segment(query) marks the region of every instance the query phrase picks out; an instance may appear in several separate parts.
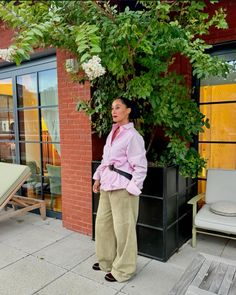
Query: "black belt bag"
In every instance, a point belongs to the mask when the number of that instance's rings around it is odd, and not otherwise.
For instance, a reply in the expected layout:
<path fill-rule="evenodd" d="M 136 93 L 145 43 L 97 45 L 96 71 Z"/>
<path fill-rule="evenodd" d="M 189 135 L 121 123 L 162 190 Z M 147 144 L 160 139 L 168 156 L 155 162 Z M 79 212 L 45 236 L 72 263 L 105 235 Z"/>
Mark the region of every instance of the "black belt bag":
<path fill-rule="evenodd" d="M 118 169 L 113 166 L 115 165 L 110 165 L 108 166 L 111 171 L 114 171 L 127 178 L 130 180 L 132 179 L 132 175 L 124 171 Z"/>

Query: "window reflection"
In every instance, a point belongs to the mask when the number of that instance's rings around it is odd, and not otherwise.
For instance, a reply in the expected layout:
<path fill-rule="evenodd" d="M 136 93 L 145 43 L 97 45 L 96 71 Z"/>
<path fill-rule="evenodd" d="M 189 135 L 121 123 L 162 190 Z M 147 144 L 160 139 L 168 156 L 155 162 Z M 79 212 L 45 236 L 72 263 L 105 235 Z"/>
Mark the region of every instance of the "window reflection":
<path fill-rule="evenodd" d="M 39 94 L 40 98 L 41 106 L 58 105 L 57 83 L 57 74 L 56 69 L 51 69 L 53 70 L 50 70 L 39 72 Z"/>
<path fill-rule="evenodd" d="M 0 161 L 14 163 L 16 162 L 15 139 L 14 117 L 13 112 L 13 96 L 12 83 L 12 79 L 8 78 L 9 79 L 4 79 L 0 80 L 0 141 L 4 141 L 0 143 Z"/>
<path fill-rule="evenodd" d="M 15 156 L 16 158 L 15 151 L 15 143 L 13 142 L 0 142 L 0 162 L 4 162 L 15 163 Z"/>
<path fill-rule="evenodd" d="M 199 134 L 199 139 L 202 141 L 236 141 L 236 126 L 235 122 L 236 114 L 236 104 L 226 104 L 200 105 L 201 112 L 205 114 L 208 119 L 209 117 L 211 128 L 209 129 L 205 128 L 205 132 Z"/>
<path fill-rule="evenodd" d="M 12 80 L 10 79 L 3 79 L 1 80 L 0 81 L 0 109 L 3 110 L 13 110 L 13 97 L 12 84 Z"/>
<path fill-rule="evenodd" d="M 48 183 L 49 181 L 49 194 L 45 196 L 48 201 L 48 205 L 51 210 L 57 211 L 61 211 L 61 167 L 57 165 L 46 164 L 47 173 L 45 178 Z"/>
<path fill-rule="evenodd" d="M 232 169 L 236 169 L 236 144 L 226 144 L 218 143 L 220 144 L 214 143 L 200 143 L 199 146 L 199 151 L 202 156 L 207 159 L 207 168 L 215 168 Z"/>
<path fill-rule="evenodd" d="M 24 191 L 25 195 L 26 195 L 33 198 L 37 198 L 41 199 L 42 198 L 41 193 L 42 195 L 41 178 L 41 174 L 40 153 L 40 144 L 38 143 L 22 143 L 20 144 L 20 148 L 21 164 L 28 165 L 31 171 L 31 175 L 27 181 L 23 186 Z"/>
<path fill-rule="evenodd" d="M 206 180 L 199 180 L 198 183 L 198 193 L 204 193 L 206 190 Z"/>
<path fill-rule="evenodd" d="M 21 162 L 22 164 L 26 164 L 30 162 L 35 162 L 35 166 L 40 170 L 40 144 L 38 143 L 20 143 L 20 152 Z"/>
<path fill-rule="evenodd" d="M 19 76 L 17 78 L 17 90 L 18 106 L 21 107 L 37 106 L 38 105 L 37 96 L 37 77 L 36 73 L 32 73 L 34 74 L 30 74 Z"/>
<path fill-rule="evenodd" d="M 45 136 L 46 133 L 48 137 L 42 140 L 48 141 L 59 142 L 60 142 L 59 123 L 59 118 L 58 109 L 56 108 L 44 108 L 42 109 L 41 110 L 41 125 L 42 131 Z M 58 145 L 58 149 L 59 151 L 59 147 Z"/>
<path fill-rule="evenodd" d="M 14 123 L 13 112 L 9 111 L 0 111 L 0 131 L 1 139 L 14 139 Z"/>
<path fill-rule="evenodd" d="M 39 109 L 27 109 L 25 110 L 21 110 L 18 112 L 19 116 L 19 124 L 20 140 L 31 141 L 39 141 L 39 120 L 38 115 L 39 117 L 38 110 Z"/>
<path fill-rule="evenodd" d="M 48 142 L 47 143 L 43 143 L 42 147 L 43 159 L 43 166 L 44 170 L 47 170 L 46 165 L 46 164 L 57 165 L 61 165 L 60 156 L 57 149 L 57 144 L 52 143 Z"/>
<path fill-rule="evenodd" d="M 200 98 L 201 102 L 210 102 L 229 101 L 235 101 L 236 99 L 236 84 L 226 84 L 224 85 L 211 85 L 201 86 L 200 91 Z"/>
<path fill-rule="evenodd" d="M 14 135 L 14 127 L 13 106 L 13 97 L 12 84 L 12 80 L 10 79 L 3 79 L 1 80 L 0 81 L 0 135 L 1 135 L 5 134 L 4 138 L 1 136 L 0 139 L 12 139 L 12 135 Z"/>

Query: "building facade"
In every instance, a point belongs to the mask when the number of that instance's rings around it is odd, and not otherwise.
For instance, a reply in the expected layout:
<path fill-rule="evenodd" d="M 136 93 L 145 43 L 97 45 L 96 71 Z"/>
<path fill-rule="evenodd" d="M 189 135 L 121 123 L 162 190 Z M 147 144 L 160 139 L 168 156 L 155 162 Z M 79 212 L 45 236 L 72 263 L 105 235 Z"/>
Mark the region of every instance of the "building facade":
<path fill-rule="evenodd" d="M 62 218 L 63 225 L 69 229 L 89 235 L 92 233 L 92 223 L 91 160 L 99 160 L 102 148 L 102 143 L 92 137 L 90 121 L 85 114 L 76 111 L 77 98 L 90 99 L 90 86 L 88 82 L 81 84 L 73 82 L 65 69 L 66 60 L 72 57 L 70 53 L 59 50 L 50 49 L 46 50 L 39 50 L 32 54 L 30 61 L 23 62 L 19 67 L 2 61 L 0 63 L 0 161 L 26 164 L 30 166 L 33 175 L 23 187 L 24 194 L 33 197 L 46 199 L 48 215 Z M 216 79 L 200 81 L 198 95 L 201 110 L 209 117 L 213 127 L 199 138 L 199 149 L 202 155 L 208 158 L 208 167 L 219 167 L 236 170 L 236 71 L 232 71 L 228 80 Z M 236 2 L 223 0 L 217 6 L 227 8 L 227 20 L 230 27 L 226 30 L 212 30 L 206 38 L 214 46 L 212 53 L 228 60 L 233 66 L 236 62 Z M 185 58 L 177 57 L 174 67 L 179 72 L 185 74 L 188 84 L 192 83 L 191 69 Z M 0 48 L 6 48 L 10 45 L 14 32 L 2 23 L 0 27 Z M 204 190 L 205 176 L 203 173 L 198 190 Z M 213 5 L 209 5 L 209 10 L 213 9 Z"/>
<path fill-rule="evenodd" d="M 49 50 L 39 51 L 32 55 L 31 60 L 23 63 L 19 67 L 5 62 L 0 62 L 0 161 L 20 163 L 29 165 L 33 175 L 23 189 L 25 194 L 32 197 L 47 199 L 47 209 L 49 215 L 62 218 L 63 224 L 66 228 L 90 235 L 92 230 L 91 189 L 91 173 L 92 145 L 90 121 L 85 115 L 76 111 L 76 103 L 78 98 L 86 99 L 90 98 L 90 87 L 88 83 L 83 84 L 73 83 L 65 69 L 66 59 L 71 58 L 70 54 L 59 50 Z M 5 24 L 0 24 L 0 48 L 7 48 L 10 44 L 13 33 Z"/>

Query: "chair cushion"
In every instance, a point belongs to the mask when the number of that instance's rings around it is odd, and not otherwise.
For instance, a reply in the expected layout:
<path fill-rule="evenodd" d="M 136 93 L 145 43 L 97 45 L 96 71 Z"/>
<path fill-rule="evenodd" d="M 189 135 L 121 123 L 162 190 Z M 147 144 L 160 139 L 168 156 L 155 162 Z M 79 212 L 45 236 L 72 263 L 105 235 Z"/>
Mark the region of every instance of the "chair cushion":
<path fill-rule="evenodd" d="M 215 202 L 210 205 L 210 209 L 213 213 L 225 216 L 236 216 L 236 202 L 226 201 L 217 201 L 219 202 Z"/>
<path fill-rule="evenodd" d="M 195 222 L 196 227 L 210 230 L 234 234 L 236 234 L 236 217 L 232 217 L 220 215 L 214 214 L 216 213 L 211 212 L 208 204 L 205 204 L 198 212 L 195 218 Z"/>
<path fill-rule="evenodd" d="M 5 201 L 17 188 L 19 189 L 20 184 L 24 184 L 23 183 L 29 176 L 31 172 L 30 173 L 30 169 L 28 166 L 15 164 L 7 163 L 0 162 L 0 207 L 2 206 Z"/>

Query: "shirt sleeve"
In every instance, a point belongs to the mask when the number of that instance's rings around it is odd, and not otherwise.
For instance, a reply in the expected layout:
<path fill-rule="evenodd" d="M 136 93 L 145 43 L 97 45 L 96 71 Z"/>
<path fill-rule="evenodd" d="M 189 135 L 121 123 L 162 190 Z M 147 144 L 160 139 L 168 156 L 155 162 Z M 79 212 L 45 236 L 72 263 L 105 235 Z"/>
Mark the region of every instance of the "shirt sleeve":
<path fill-rule="evenodd" d="M 130 142 L 127 149 L 127 155 L 128 161 L 133 169 L 132 178 L 129 183 L 126 189 L 130 194 L 135 195 L 137 196 L 141 194 L 141 190 L 143 186 L 143 183 L 146 177 L 147 171 L 147 164 L 146 153 L 144 145 L 144 141 L 142 137 L 138 134 L 131 138 Z"/>
<path fill-rule="evenodd" d="M 93 179 L 95 180 L 99 180 L 101 179 L 101 175 L 103 171 L 107 166 L 105 163 L 106 162 L 105 159 L 107 156 L 106 157 L 106 152 L 109 140 L 110 140 L 111 133 L 110 133 L 107 138 L 106 143 L 103 149 L 103 154 L 101 163 L 97 168 L 94 174 L 93 175 Z"/>
<path fill-rule="evenodd" d="M 97 168 L 94 174 L 93 175 L 93 179 L 96 180 L 100 180 L 101 176 L 101 174 L 104 168 L 105 168 L 104 161 L 103 159 L 101 162 L 101 163 Z"/>

